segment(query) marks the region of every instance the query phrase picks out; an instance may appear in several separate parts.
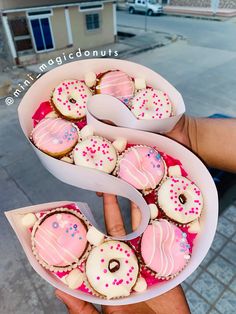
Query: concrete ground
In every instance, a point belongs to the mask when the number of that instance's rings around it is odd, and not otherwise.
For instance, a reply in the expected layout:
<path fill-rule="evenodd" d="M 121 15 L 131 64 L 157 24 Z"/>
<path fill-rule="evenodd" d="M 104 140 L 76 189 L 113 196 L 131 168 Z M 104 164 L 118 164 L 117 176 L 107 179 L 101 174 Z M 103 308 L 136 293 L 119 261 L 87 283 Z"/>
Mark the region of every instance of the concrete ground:
<path fill-rule="evenodd" d="M 66 313 L 65 307 L 54 297 L 52 288 L 36 274 L 29 264 L 14 234 L 4 216 L 2 211 L 34 204 L 58 200 L 78 200 L 88 202 L 101 225 L 103 221 L 101 211 L 102 205 L 93 192 L 86 191 L 68 186 L 60 182 L 49 174 L 43 167 L 24 138 L 20 129 L 17 117 L 17 100 L 12 106 L 6 106 L 3 99 L 0 103 L 0 214 L 0 270 L 1 274 L 0 287 L 0 314 L 25 314 L 32 313 L 37 314 Z M 207 116 L 216 112 L 236 116 L 236 96 L 235 92 L 236 78 L 236 44 L 234 37 L 236 26 L 234 22 L 220 22 L 197 20 L 192 20 L 170 17 L 148 18 L 148 25 L 153 29 L 160 31 L 183 35 L 187 40 L 180 40 L 170 45 L 130 57 L 127 59 L 146 65 L 160 73 L 172 83 L 183 95 L 189 115 Z M 215 241 L 208 255 L 197 271 L 183 284 L 192 312 L 197 314 L 214 313 L 230 314 L 235 312 L 236 282 L 236 227 L 236 207 L 233 203 L 220 217 Z M 118 16 L 118 23 L 134 27 L 141 27 L 143 22 L 143 16 L 128 16 L 121 12 Z M 123 201 L 124 216 L 129 220 L 126 207 L 127 202 Z"/>

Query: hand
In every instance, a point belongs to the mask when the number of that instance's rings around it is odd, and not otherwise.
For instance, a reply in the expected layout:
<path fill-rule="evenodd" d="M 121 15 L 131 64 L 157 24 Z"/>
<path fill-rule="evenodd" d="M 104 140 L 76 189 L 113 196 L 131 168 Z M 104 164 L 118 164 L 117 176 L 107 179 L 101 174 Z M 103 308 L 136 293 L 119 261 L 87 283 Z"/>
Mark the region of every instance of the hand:
<path fill-rule="evenodd" d="M 171 139 L 175 140 L 181 144 L 182 144 L 187 147 L 187 148 L 192 149 L 191 140 L 190 136 L 193 130 L 192 129 L 194 126 L 194 118 L 188 117 L 190 116 L 183 115 L 172 130 L 164 135 L 166 135 L 166 136 L 171 138 Z"/>
<path fill-rule="evenodd" d="M 156 314 L 154 313 L 167 314 L 171 313 L 180 314 L 189 314 L 190 312 L 183 292 L 181 286 L 179 286 L 160 296 L 147 301 L 135 304 L 120 306 L 102 306 L 102 312 L 106 314 Z M 103 194 L 104 214 L 107 233 L 112 236 L 124 235 L 126 233 L 118 202 L 116 196 L 108 194 Z M 55 294 L 67 307 L 69 314 L 95 314 L 99 313 L 93 305 L 89 303 L 71 296 L 59 290 L 55 290 Z M 139 225 L 141 216 L 139 208 L 133 203 L 131 203 L 131 213 L 132 225 L 133 231 Z M 101 196 L 101 193 L 96 193 Z"/>

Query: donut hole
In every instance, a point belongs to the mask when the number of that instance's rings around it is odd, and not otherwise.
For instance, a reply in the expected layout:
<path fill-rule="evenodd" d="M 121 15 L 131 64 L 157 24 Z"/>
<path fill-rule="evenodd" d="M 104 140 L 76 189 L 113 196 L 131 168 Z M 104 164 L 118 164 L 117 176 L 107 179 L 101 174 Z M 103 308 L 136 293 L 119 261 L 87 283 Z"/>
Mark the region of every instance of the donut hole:
<path fill-rule="evenodd" d="M 70 103 L 75 104 L 76 102 L 76 100 L 72 97 L 71 97 L 68 99 Z"/>
<path fill-rule="evenodd" d="M 120 268 L 120 263 L 119 261 L 115 259 L 111 259 L 108 264 L 108 268 L 111 273 L 113 273 L 119 270 Z"/>
<path fill-rule="evenodd" d="M 181 204 L 185 204 L 187 202 L 187 198 L 184 194 L 180 194 L 178 197 L 179 200 Z"/>

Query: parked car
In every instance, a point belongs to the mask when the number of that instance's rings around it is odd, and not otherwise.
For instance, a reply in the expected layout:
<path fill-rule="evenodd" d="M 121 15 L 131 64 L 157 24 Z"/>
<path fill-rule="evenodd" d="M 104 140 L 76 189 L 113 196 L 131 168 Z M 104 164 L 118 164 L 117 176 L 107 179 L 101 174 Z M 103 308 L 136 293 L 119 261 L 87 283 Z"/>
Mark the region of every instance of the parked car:
<path fill-rule="evenodd" d="M 141 12 L 145 13 L 149 16 L 160 14 L 164 13 L 163 12 L 163 6 L 158 3 L 157 0 L 133 0 L 135 1 L 130 0 L 132 1 L 127 1 L 126 5 L 130 14 L 134 14 L 136 12 Z"/>

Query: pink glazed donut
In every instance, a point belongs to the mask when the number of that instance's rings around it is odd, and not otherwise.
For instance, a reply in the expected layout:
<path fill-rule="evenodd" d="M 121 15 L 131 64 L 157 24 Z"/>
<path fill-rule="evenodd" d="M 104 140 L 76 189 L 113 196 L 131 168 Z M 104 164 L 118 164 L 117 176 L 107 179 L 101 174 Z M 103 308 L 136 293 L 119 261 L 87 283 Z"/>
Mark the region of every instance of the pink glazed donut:
<path fill-rule="evenodd" d="M 87 231 L 86 225 L 82 221 L 75 213 L 66 208 L 62 211 L 61 209 L 48 214 L 35 224 L 32 234 L 32 245 L 33 251 L 40 263 L 47 268 L 67 268 L 76 264 L 85 252 L 87 245 L 87 241 L 86 237 Z"/>
<path fill-rule="evenodd" d="M 141 190 L 145 193 L 149 192 L 157 187 L 163 178 L 165 174 L 165 165 L 163 160 L 159 152 L 151 147 L 145 146 L 133 146 L 124 153 L 120 159 L 118 166 L 117 175 L 122 179 L 126 181 L 136 188 L 136 189 Z"/>
<path fill-rule="evenodd" d="M 53 157 L 61 157 L 65 155 L 71 151 L 78 141 L 78 134 L 77 130 L 72 123 L 68 121 L 61 118 L 46 118 L 41 120 L 33 130 L 31 134 L 32 140 L 36 147 L 37 147 L 44 152 L 49 155 Z"/>
<path fill-rule="evenodd" d="M 96 93 L 99 94 L 105 94 L 113 96 L 119 99 L 127 105 L 130 99 L 134 94 L 135 88 L 134 89 L 134 84 L 131 78 L 125 73 L 121 71 L 117 70 L 113 71 L 109 71 L 102 75 L 97 86 L 96 87 Z"/>
<path fill-rule="evenodd" d="M 148 226 L 143 234 L 141 242 L 141 254 L 146 266 L 155 272 L 156 277 L 162 277 L 166 278 L 175 276 L 186 266 L 187 262 L 190 258 L 189 250 L 190 246 L 187 240 L 187 234 L 181 231 L 181 229 L 164 219 L 159 219 L 161 220 L 154 221 Z"/>

